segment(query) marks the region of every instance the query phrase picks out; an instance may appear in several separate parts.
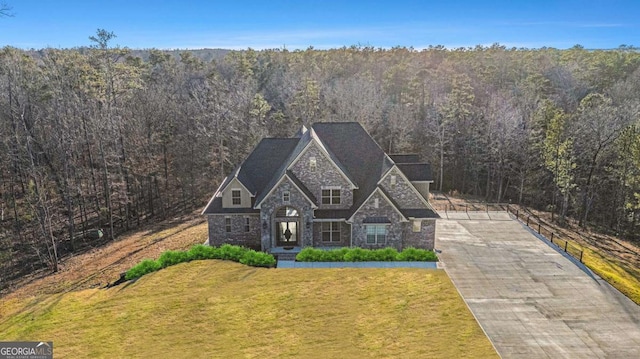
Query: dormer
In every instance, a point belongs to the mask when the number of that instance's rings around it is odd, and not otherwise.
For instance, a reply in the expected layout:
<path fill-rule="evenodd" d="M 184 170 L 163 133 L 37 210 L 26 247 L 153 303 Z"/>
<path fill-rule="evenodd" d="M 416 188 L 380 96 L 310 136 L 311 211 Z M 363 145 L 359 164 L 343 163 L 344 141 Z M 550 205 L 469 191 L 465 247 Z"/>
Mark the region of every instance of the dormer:
<path fill-rule="evenodd" d="M 222 202 L 222 208 L 252 208 L 252 195 L 247 189 L 237 178 L 233 178 L 225 187 L 221 192 Z"/>

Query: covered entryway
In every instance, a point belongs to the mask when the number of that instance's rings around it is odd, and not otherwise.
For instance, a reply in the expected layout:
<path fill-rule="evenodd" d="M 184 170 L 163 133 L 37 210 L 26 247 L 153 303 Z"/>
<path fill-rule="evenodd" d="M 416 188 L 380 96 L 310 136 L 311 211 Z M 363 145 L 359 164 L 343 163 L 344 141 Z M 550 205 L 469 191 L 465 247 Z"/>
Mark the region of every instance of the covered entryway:
<path fill-rule="evenodd" d="M 300 245 L 300 233 L 301 235 L 300 226 L 300 214 L 298 210 L 292 207 L 286 206 L 276 210 L 274 221 L 275 233 L 274 232 L 275 240 L 275 247 L 292 247 Z"/>

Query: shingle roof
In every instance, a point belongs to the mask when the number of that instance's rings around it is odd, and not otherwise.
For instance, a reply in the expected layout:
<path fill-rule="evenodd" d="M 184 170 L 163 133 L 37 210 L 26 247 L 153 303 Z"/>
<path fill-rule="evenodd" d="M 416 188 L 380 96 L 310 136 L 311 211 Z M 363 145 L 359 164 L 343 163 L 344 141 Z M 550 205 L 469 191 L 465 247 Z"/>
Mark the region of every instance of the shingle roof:
<path fill-rule="evenodd" d="M 401 170 L 410 181 L 433 181 L 433 178 L 430 164 L 424 163 L 396 163 L 397 167 Z"/>
<path fill-rule="evenodd" d="M 335 123 L 316 123 L 312 127 L 322 141 L 352 176 L 359 188 L 354 191 L 353 204 L 351 214 L 358 209 L 361 205 L 375 189 L 380 178 L 392 167 L 393 163 L 384 152 L 358 122 L 337 122 Z"/>
<path fill-rule="evenodd" d="M 390 154 L 389 156 L 396 164 L 407 163 L 416 163 L 420 162 L 419 155 L 417 154 Z"/>
<path fill-rule="evenodd" d="M 226 177 L 220 188 L 224 188 L 232 179 L 237 177 L 240 182 L 250 191 L 252 195 L 261 194 L 268 183 L 299 142 L 298 138 L 266 138 L 261 140 L 244 162 L 233 171 L 230 175 Z M 203 212 L 204 214 L 211 213 L 244 213 L 237 209 L 222 209 L 221 200 L 218 207 L 215 207 L 216 199 L 213 199 Z"/>
<path fill-rule="evenodd" d="M 318 204 L 317 199 L 313 194 L 295 175 L 292 171 L 288 170 L 286 172 L 287 175 L 302 192 L 314 203 L 312 204 Z"/>
<path fill-rule="evenodd" d="M 411 218 L 409 217 L 416 218 L 441 218 L 437 214 L 437 213 L 430 209 L 400 209 L 400 210 L 406 218 Z"/>
<path fill-rule="evenodd" d="M 215 197 L 204 210 L 202 214 L 220 214 L 233 213 L 254 214 L 259 214 L 260 210 L 255 209 L 251 208 L 222 208 L 222 197 Z"/>
<path fill-rule="evenodd" d="M 317 199 L 296 176 L 287 169 L 294 159 L 302 152 L 315 136 L 335 163 L 358 188 L 353 191 L 353 206 L 347 210 L 315 210 L 315 217 L 323 219 L 350 218 L 377 187 L 379 180 L 394 166 L 394 162 L 371 137 L 358 122 L 341 122 L 337 123 L 316 123 L 308 131 L 301 131 L 293 138 L 271 138 L 263 139 L 245 161 L 226 179 L 221 188 L 236 176 L 255 196 L 254 203 L 260 203 L 275 184 L 286 174 L 317 205 Z M 403 162 L 417 160 L 417 155 L 394 155 L 401 163 L 397 165 L 410 180 L 431 180 L 430 165 L 414 163 L 408 164 Z M 259 211 L 239 212 L 240 209 L 222 209 L 220 198 L 214 198 L 203 213 L 251 213 Z M 431 218 L 436 215 L 432 210 L 400 209 L 403 215 L 419 218 Z"/>

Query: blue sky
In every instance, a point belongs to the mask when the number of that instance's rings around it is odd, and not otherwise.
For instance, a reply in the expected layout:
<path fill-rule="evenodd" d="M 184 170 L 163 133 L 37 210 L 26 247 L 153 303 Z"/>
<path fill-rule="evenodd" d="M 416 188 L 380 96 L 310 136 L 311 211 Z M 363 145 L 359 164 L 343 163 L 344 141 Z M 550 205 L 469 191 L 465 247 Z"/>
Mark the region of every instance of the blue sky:
<path fill-rule="evenodd" d="M 538 48 L 543 47 L 568 48 L 578 44 L 588 48 L 615 48 L 623 44 L 640 46 L 640 0 L 570 0 L 510 1 L 502 0 L 485 2 L 469 0 L 322 1 L 308 0 L 217 1 L 59 0 L 0 0 L 13 8 L 13 17 L 0 18 L 0 47 L 8 45 L 24 49 L 49 47 L 66 48 L 90 45 L 88 38 L 100 27 L 118 35 L 113 44 L 124 47 L 174 49 L 197 48 L 257 49 L 272 48 L 305 49 L 310 46 L 321 49 L 355 45 L 379 47 L 410 46 L 419 49 L 433 45 L 443 45 L 450 48 L 499 43 L 508 47 Z"/>

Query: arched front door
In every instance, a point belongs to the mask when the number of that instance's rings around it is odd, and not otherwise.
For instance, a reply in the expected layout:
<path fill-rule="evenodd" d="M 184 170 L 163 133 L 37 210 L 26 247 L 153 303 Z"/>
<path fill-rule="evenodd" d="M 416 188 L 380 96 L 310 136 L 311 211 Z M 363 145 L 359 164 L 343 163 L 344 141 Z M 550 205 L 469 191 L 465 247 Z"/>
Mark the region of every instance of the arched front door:
<path fill-rule="evenodd" d="M 300 242 L 300 215 L 298 210 L 292 207 L 285 206 L 276 211 L 275 218 L 275 232 L 276 246 L 287 247 L 298 246 Z"/>

